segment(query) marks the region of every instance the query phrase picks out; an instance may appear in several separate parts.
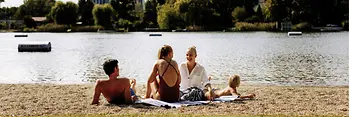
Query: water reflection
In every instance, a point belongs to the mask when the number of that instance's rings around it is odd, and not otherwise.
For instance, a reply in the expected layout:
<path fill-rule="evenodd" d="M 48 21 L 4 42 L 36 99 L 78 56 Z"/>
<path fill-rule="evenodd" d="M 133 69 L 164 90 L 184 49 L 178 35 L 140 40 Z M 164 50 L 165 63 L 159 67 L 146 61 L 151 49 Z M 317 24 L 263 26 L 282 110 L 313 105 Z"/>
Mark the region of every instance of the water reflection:
<path fill-rule="evenodd" d="M 253 32 L 245 33 L 163 33 L 163 37 L 149 37 L 147 33 L 120 33 L 116 34 L 90 33 L 30 33 L 28 38 L 14 38 L 12 33 L 0 33 L 0 66 L 0 83 L 89 83 L 93 82 L 97 79 L 107 78 L 102 68 L 104 61 L 111 58 L 119 59 L 120 71 L 121 77 L 136 78 L 140 84 L 145 83 L 156 59 L 158 49 L 165 44 L 170 44 L 174 50 L 174 58 L 179 64 L 185 61 L 185 52 L 187 48 L 193 45 L 197 46 L 197 50 L 198 54 L 197 61 L 205 67 L 208 75 L 213 77 L 214 83 L 225 83 L 227 77 L 233 74 L 239 74 L 242 78 L 242 83 L 263 84 L 292 85 L 348 85 L 348 46 L 349 48 L 348 32 L 330 33 L 306 33 L 299 37 L 289 37 L 284 33 Z M 17 53 L 17 44 L 24 41 L 50 41 L 53 47 L 51 52 L 47 53 Z"/>

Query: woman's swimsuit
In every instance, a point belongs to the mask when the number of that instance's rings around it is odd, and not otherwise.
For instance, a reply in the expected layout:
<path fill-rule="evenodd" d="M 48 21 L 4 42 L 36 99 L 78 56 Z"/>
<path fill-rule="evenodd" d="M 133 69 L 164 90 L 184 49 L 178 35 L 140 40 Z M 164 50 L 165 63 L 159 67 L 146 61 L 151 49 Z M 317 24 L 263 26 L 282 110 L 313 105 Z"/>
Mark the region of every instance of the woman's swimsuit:
<path fill-rule="evenodd" d="M 179 100 L 179 94 L 180 90 L 179 87 L 180 87 L 178 83 L 177 84 L 177 80 L 175 85 L 171 87 L 168 86 L 164 80 L 163 77 L 169 66 L 172 66 L 175 70 L 177 74 L 178 74 L 178 73 L 175 67 L 167 61 L 168 63 L 168 65 L 165 70 L 163 74 L 158 76 L 160 80 L 159 84 L 155 83 L 158 85 L 158 91 L 160 96 L 160 100 L 167 102 L 178 102 Z"/>

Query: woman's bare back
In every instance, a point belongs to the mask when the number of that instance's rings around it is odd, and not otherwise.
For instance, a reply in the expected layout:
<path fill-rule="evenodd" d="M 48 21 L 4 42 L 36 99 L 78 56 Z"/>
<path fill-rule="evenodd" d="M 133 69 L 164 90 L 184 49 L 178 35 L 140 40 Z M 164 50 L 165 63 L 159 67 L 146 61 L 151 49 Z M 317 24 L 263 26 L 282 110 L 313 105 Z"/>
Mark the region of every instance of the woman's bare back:
<path fill-rule="evenodd" d="M 179 75 L 178 70 L 178 66 L 176 62 L 177 61 L 172 60 L 169 62 L 165 61 L 167 60 L 161 59 L 157 61 L 158 67 L 158 72 L 161 77 L 162 75 L 162 77 L 167 85 L 170 87 L 174 86 L 177 82 Z M 158 81 L 159 84 L 159 79 L 157 79 Z M 168 64 L 170 63 L 171 65 Z"/>

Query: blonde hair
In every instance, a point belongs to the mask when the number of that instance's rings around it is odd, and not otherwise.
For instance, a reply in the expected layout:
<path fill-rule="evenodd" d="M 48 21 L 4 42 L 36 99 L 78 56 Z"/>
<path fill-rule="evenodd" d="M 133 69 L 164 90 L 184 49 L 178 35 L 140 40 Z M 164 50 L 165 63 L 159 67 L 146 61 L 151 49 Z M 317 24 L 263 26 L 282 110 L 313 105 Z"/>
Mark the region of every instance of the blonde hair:
<path fill-rule="evenodd" d="M 188 51 L 192 52 L 196 55 L 194 56 L 197 56 L 196 46 L 192 46 L 188 48 Z"/>
<path fill-rule="evenodd" d="M 158 59 L 163 59 L 165 57 L 169 55 L 169 53 L 173 51 L 171 46 L 169 45 L 164 45 L 159 49 L 158 54 Z"/>
<path fill-rule="evenodd" d="M 235 74 L 236 75 L 230 76 L 228 80 L 229 80 L 228 83 L 229 81 L 229 86 L 233 88 L 235 88 L 233 86 L 239 87 L 240 83 L 240 76 Z"/>

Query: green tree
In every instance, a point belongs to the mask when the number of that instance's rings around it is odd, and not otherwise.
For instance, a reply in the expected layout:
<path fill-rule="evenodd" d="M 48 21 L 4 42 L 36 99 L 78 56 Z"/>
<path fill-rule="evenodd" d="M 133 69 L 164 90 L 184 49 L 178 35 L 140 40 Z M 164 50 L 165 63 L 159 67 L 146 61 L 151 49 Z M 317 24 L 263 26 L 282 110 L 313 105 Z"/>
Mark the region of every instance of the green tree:
<path fill-rule="evenodd" d="M 233 11 L 232 13 L 232 17 L 238 22 L 242 22 L 243 21 L 247 18 L 248 14 L 245 9 L 245 8 L 240 7 L 236 7 Z"/>
<path fill-rule="evenodd" d="M 163 4 L 158 11 L 158 15 L 157 20 L 158 24 L 161 29 L 172 29 L 183 28 L 181 26 L 182 21 L 180 16 L 179 15 L 170 4 Z"/>
<path fill-rule="evenodd" d="M 112 6 L 109 4 L 105 4 L 103 5 L 95 5 L 92 12 L 93 14 L 94 19 L 95 21 L 95 25 L 98 25 L 102 26 L 107 29 L 111 29 L 113 28 L 112 25 L 112 21 L 111 21 L 113 13 L 114 12 Z"/>
<path fill-rule="evenodd" d="M 256 11 L 255 10 L 255 15 L 258 19 L 259 23 L 260 22 L 264 21 L 263 16 L 262 10 L 260 5 L 258 5 Z"/>
<path fill-rule="evenodd" d="M 23 19 L 25 15 L 26 16 L 39 17 L 43 17 L 47 15 L 50 11 L 52 7 L 55 3 L 55 0 L 24 0 L 24 4 L 21 5 L 18 9 L 16 13 L 17 20 L 18 19 Z"/>
<path fill-rule="evenodd" d="M 209 1 L 197 0 L 179 0 L 175 5 L 176 8 L 179 12 L 183 19 L 189 27 L 190 26 L 205 26 L 209 24 L 211 22 L 207 22 L 207 19 L 210 19 L 213 13 L 211 8 L 209 8 Z"/>
<path fill-rule="evenodd" d="M 94 2 L 93 4 L 92 0 L 79 0 L 78 4 L 79 6 L 79 12 L 78 12 L 80 17 L 81 17 L 80 21 L 81 21 L 83 25 L 91 25 L 95 23 L 93 21 L 92 10 L 94 6 Z"/>
<path fill-rule="evenodd" d="M 148 0 L 145 4 L 145 9 L 144 13 L 143 22 L 144 23 L 146 27 L 158 27 L 157 16 L 157 4 L 156 0 Z"/>
<path fill-rule="evenodd" d="M 56 24 L 75 24 L 77 20 L 78 14 L 78 5 L 72 2 L 68 2 L 64 4 L 64 3 L 59 1 L 58 3 L 57 1 L 54 7 L 52 7 L 50 14 L 52 18 Z"/>
<path fill-rule="evenodd" d="M 17 11 L 18 7 L 13 7 L 7 8 L 9 7 L 2 7 L 4 8 L 0 8 L 0 19 L 3 20 L 7 19 L 7 20 L 11 19 L 15 19 L 15 14 Z"/>
<path fill-rule="evenodd" d="M 31 16 L 24 16 L 23 22 L 24 20 L 25 27 L 29 28 L 33 28 L 37 26 L 35 22 L 32 18 Z"/>
<path fill-rule="evenodd" d="M 117 19 L 121 19 L 128 20 L 132 22 L 135 19 L 133 15 L 134 14 L 133 10 L 135 9 L 135 0 L 110 0 L 110 4 L 114 10 L 114 11 L 117 12 L 117 16 L 118 15 Z"/>
<path fill-rule="evenodd" d="M 218 25 L 227 26 L 232 26 L 232 19 L 233 19 L 231 14 L 234 8 L 239 7 L 237 6 L 242 6 L 244 5 L 244 1 L 242 0 L 211 0 L 210 4 L 210 8 L 213 8 L 215 10 L 215 14 L 219 15 L 217 19 L 215 19 L 218 24 Z"/>
<path fill-rule="evenodd" d="M 288 14 L 287 7 L 284 2 L 287 2 L 284 0 L 266 0 L 262 7 L 264 16 L 267 21 L 275 21 L 282 22 L 280 21 L 285 21 L 289 20 L 287 18 Z"/>

